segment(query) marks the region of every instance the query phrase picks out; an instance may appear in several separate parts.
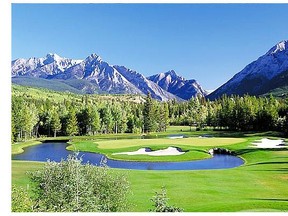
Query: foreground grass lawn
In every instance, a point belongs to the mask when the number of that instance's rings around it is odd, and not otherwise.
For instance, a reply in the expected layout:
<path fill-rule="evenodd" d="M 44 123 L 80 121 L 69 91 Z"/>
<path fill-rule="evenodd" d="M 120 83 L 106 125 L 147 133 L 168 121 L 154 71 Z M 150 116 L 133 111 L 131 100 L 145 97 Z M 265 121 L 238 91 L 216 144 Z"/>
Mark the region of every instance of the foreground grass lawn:
<path fill-rule="evenodd" d="M 215 170 L 181 171 L 151 171 L 123 170 L 119 169 L 118 171 L 127 173 L 131 186 L 132 192 L 129 197 L 129 201 L 131 204 L 129 211 L 136 212 L 147 212 L 152 206 L 151 199 L 155 191 L 160 191 L 161 187 L 165 186 L 167 190 L 167 194 L 170 199 L 169 203 L 177 206 L 183 208 L 185 212 L 218 212 L 251 211 L 288 211 L 288 189 L 287 185 L 288 175 L 288 152 L 287 148 L 283 149 L 268 150 L 258 149 L 249 147 L 250 143 L 255 140 L 262 137 L 249 135 L 244 140 L 224 146 L 233 150 L 245 160 L 245 164 L 240 167 L 231 169 Z M 36 170 L 42 167 L 44 163 L 35 162 L 12 161 L 12 183 L 21 186 L 26 187 L 30 183 L 25 171 Z M 200 145 L 195 147 L 191 145 L 182 145 L 188 148 L 205 149 L 211 146 L 204 146 Z M 104 146 L 105 141 L 86 141 L 90 143 L 98 142 Z M 89 147 L 98 149 L 96 144 Z M 157 142 L 154 147 L 162 147 Z M 109 151 L 109 147 L 105 150 Z"/>

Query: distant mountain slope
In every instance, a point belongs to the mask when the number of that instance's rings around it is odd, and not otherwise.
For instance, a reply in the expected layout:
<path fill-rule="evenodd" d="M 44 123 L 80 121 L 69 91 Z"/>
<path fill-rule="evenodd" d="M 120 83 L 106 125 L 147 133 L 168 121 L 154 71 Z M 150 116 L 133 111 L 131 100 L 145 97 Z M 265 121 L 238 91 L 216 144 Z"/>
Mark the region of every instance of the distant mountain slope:
<path fill-rule="evenodd" d="M 91 54 L 93 55 L 88 56 L 85 60 L 80 63 L 73 66 L 67 69 L 62 73 L 56 74 L 52 79 L 75 80 L 86 80 L 93 84 L 103 91 L 110 93 L 119 94 L 140 94 L 141 92 L 115 69 L 114 67 L 105 62 L 96 54 Z"/>
<path fill-rule="evenodd" d="M 175 70 L 170 70 L 169 72 L 163 73 L 158 74 L 148 77 L 148 79 L 156 83 L 165 90 L 171 93 L 176 95 L 181 98 L 185 100 L 189 100 L 191 97 L 195 97 L 198 95 L 205 97 L 208 93 L 204 90 L 202 88 L 197 82 L 196 80 L 186 80 L 182 77 L 176 74 Z"/>
<path fill-rule="evenodd" d="M 262 94 L 267 92 L 272 91 L 277 88 L 282 88 L 286 86 L 288 86 L 288 70 L 279 74 L 274 77 L 268 82 L 264 85 L 262 87 Z"/>
<path fill-rule="evenodd" d="M 75 92 L 79 91 L 82 93 L 101 93 L 101 92 L 113 94 L 146 94 L 150 92 L 152 97 L 159 100 L 164 101 L 172 99 L 180 100 L 180 98 L 166 91 L 156 84 L 135 71 L 129 69 L 123 66 L 113 66 L 102 60 L 100 56 L 92 54 L 83 60 L 76 60 L 59 57 L 57 54 L 46 54 L 48 55 L 44 58 L 15 59 L 12 63 L 11 68 L 12 82 L 22 85 L 34 86 L 58 90 L 70 91 Z M 36 78 L 40 80 L 35 81 Z"/>
<path fill-rule="evenodd" d="M 288 41 L 281 41 L 270 49 L 267 53 L 248 65 L 241 71 L 238 73 L 226 83 L 220 87 L 210 94 L 208 96 L 209 99 L 214 99 L 220 97 L 224 94 L 229 95 L 235 94 L 236 95 L 242 95 L 246 94 L 255 95 L 259 95 L 264 94 L 269 91 L 273 89 L 281 87 L 281 85 L 286 85 L 287 76 L 286 76 L 288 68 Z"/>
<path fill-rule="evenodd" d="M 170 93 L 166 91 L 154 82 L 151 81 L 145 77 L 141 74 L 127 68 L 123 66 L 114 66 L 121 74 L 142 92 L 143 92 L 144 94 L 152 93 L 150 94 L 155 96 L 153 97 L 159 100 L 163 100 L 163 98 L 167 98 L 169 100 L 174 99 L 181 100 L 181 99 Z"/>
<path fill-rule="evenodd" d="M 122 66 L 115 65 L 113 66 L 102 60 L 100 56 L 92 54 L 83 60 L 75 60 L 61 57 L 56 54 L 48 54 L 43 58 L 15 59 L 12 63 L 11 68 L 12 82 L 21 85 L 40 87 L 61 91 L 69 91 L 77 93 L 86 93 L 90 94 L 95 93 L 126 94 L 146 94 L 150 92 L 153 98 L 163 101 L 174 99 L 178 100 L 189 99 L 199 94 L 204 96 L 205 92 L 195 80 L 186 80 L 175 73 L 169 72 L 165 73 L 166 78 L 171 77 L 167 87 L 163 84 L 163 80 L 157 80 L 156 75 L 152 80 L 152 77 L 148 78 L 137 72 Z"/>

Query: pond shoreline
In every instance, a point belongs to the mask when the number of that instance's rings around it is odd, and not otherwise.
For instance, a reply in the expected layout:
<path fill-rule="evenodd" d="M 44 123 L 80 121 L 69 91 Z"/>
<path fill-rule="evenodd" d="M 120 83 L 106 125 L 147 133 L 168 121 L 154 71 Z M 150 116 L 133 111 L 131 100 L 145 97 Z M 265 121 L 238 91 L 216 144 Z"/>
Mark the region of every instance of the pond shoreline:
<path fill-rule="evenodd" d="M 199 160 L 190 161 L 174 162 L 154 162 L 134 161 L 130 161 L 110 159 L 105 156 L 106 155 L 101 154 L 78 151 L 79 157 L 82 157 L 84 163 L 88 162 L 94 165 L 98 166 L 104 158 L 106 165 L 112 168 L 128 169 L 145 170 L 191 170 L 224 169 L 233 168 L 238 166 L 243 165 L 244 161 L 240 158 L 235 156 L 215 154 L 212 158 Z M 31 146 L 22 154 L 12 156 L 12 160 L 45 161 L 49 160 L 59 162 L 63 159 L 65 159 L 74 151 L 67 150 L 68 142 L 57 142 L 46 142 L 41 145 L 35 146 Z"/>

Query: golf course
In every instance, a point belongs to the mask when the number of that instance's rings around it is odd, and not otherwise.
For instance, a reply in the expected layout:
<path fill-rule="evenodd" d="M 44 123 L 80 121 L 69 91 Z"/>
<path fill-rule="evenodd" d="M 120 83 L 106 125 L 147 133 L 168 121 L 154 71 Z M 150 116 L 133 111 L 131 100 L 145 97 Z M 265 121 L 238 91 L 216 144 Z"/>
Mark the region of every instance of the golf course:
<path fill-rule="evenodd" d="M 148 212 L 152 207 L 151 197 L 164 186 L 167 191 L 168 202 L 183 209 L 188 212 L 286 212 L 288 208 L 288 189 L 287 185 L 288 175 L 288 155 L 287 140 L 275 132 L 251 133 L 207 130 L 203 131 L 190 130 L 190 127 L 180 126 L 170 126 L 166 132 L 152 133 L 145 136 L 134 134 L 105 134 L 92 136 L 47 138 L 46 140 L 69 140 L 67 150 L 102 154 L 110 159 L 127 161 L 160 162 L 175 162 L 204 160 L 213 157 L 208 151 L 214 148 L 221 148 L 229 150 L 236 156 L 242 159 L 244 163 L 238 167 L 225 169 L 185 170 L 149 170 L 115 169 L 116 172 L 125 173 L 130 184 L 130 192 L 128 196 L 129 206 L 128 212 Z M 45 162 L 21 160 L 12 160 L 12 185 L 28 188 L 31 183 L 26 172 L 38 170 L 44 166 Z M 25 152 L 25 148 L 41 145 L 45 138 L 25 142 L 12 144 L 12 157 Z M 161 154 L 157 156 L 145 154 L 126 154 L 136 152 L 140 149 L 148 148 L 152 151 L 162 151 L 170 147 L 181 148 L 182 154 Z M 265 138 L 272 141 L 283 140 L 283 145 L 267 147 L 256 146 L 255 144 Z M 178 137 L 174 139 L 172 135 Z"/>

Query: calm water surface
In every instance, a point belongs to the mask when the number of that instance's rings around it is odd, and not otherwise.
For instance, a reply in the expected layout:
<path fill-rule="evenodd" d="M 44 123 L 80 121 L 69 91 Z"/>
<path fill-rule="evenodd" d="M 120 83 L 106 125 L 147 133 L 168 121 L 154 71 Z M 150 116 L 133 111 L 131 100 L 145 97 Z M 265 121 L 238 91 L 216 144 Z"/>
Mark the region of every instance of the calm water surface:
<path fill-rule="evenodd" d="M 244 163 L 242 159 L 238 157 L 230 155 L 219 155 L 215 154 L 213 158 L 207 159 L 194 161 L 176 162 L 146 162 L 124 161 L 116 160 L 107 158 L 102 154 L 85 152 L 79 152 L 79 156 L 82 156 L 83 162 L 84 163 L 90 162 L 88 163 L 95 165 L 99 165 L 102 158 L 106 158 L 107 160 L 107 165 L 112 168 L 132 169 L 143 170 L 197 170 L 218 169 L 222 169 L 238 167 Z M 68 143 L 58 142 L 45 142 L 45 143 L 38 145 L 25 148 L 22 154 L 13 155 L 11 159 L 16 160 L 41 161 L 46 161 L 49 160 L 58 162 L 62 159 L 66 159 L 68 155 L 74 152 L 66 150 Z"/>

